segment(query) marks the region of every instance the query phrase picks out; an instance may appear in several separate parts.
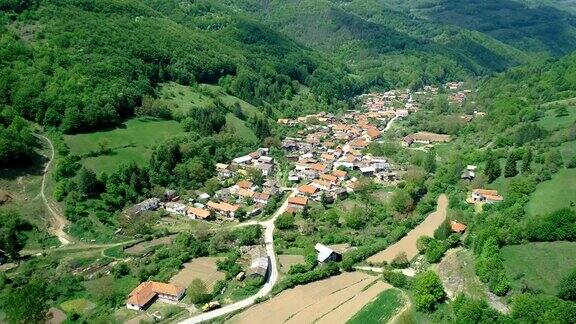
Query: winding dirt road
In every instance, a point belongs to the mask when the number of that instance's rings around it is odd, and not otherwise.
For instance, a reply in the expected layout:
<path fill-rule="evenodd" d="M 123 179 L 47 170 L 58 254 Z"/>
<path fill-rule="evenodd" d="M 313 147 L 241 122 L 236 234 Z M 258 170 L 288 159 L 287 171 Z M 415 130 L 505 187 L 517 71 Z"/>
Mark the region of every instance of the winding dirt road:
<path fill-rule="evenodd" d="M 63 230 L 68 224 L 68 220 L 63 215 L 58 212 L 58 208 L 54 202 L 48 199 L 45 193 L 46 180 L 53 162 L 55 154 L 55 150 L 51 140 L 47 137 L 39 134 L 35 134 L 36 137 L 48 143 L 50 150 L 50 155 L 44 169 L 42 179 L 40 195 L 49 213 L 49 225 L 48 230 L 50 234 L 57 236 L 62 245 L 70 244 L 72 241 L 71 237 Z"/>

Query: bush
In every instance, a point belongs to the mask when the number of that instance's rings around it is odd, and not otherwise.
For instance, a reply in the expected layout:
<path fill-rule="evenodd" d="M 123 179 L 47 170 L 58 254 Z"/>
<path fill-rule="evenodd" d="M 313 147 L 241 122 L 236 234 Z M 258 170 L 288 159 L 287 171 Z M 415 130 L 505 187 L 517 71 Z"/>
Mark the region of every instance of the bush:
<path fill-rule="evenodd" d="M 425 254 L 426 251 L 429 243 L 429 242 L 434 239 L 428 236 L 422 236 L 417 239 L 417 248 L 420 254 Z"/>
<path fill-rule="evenodd" d="M 207 289 L 205 285 L 202 280 L 198 279 L 194 279 L 190 284 L 186 292 L 192 304 L 203 304 L 208 302 L 212 299 L 212 295 L 207 293 Z"/>
<path fill-rule="evenodd" d="M 399 252 L 394 258 L 391 263 L 391 266 L 395 268 L 405 268 L 409 266 L 409 264 L 410 264 L 406 254 L 403 250 L 402 252 Z"/>
<path fill-rule="evenodd" d="M 475 300 L 465 296 L 464 294 L 460 294 L 455 300 L 453 304 L 454 313 L 457 323 L 493 323 L 510 322 L 510 319 L 506 316 L 491 308 L 485 300 Z"/>
<path fill-rule="evenodd" d="M 553 296 L 538 294 L 540 295 L 521 294 L 513 298 L 512 303 L 512 310 L 511 314 L 512 318 L 524 323 L 573 323 L 576 318 L 576 304 L 571 302 L 564 301 Z"/>
<path fill-rule="evenodd" d="M 286 230 L 293 229 L 295 226 L 295 220 L 294 215 L 293 215 L 289 213 L 284 213 L 277 218 L 275 222 L 276 227 L 281 230 Z"/>
<path fill-rule="evenodd" d="M 272 291 L 274 295 L 286 289 L 291 288 L 297 285 L 307 284 L 308 283 L 326 278 L 340 273 L 340 269 L 336 263 L 330 263 L 320 266 L 313 270 L 305 273 L 300 273 L 286 276 L 274 286 Z"/>
<path fill-rule="evenodd" d="M 441 260 L 443 256 L 447 249 L 444 243 L 441 241 L 435 239 L 431 239 L 426 250 L 426 260 L 430 263 L 435 263 Z"/>
<path fill-rule="evenodd" d="M 396 287 L 405 289 L 410 288 L 410 284 L 411 284 L 410 278 L 399 272 L 391 271 L 384 271 L 382 275 L 383 279 L 387 282 Z"/>
<path fill-rule="evenodd" d="M 437 304 L 443 300 L 446 296 L 440 279 L 436 273 L 429 270 L 417 276 L 414 280 L 414 296 L 416 309 L 423 311 L 432 311 L 436 308 Z"/>
<path fill-rule="evenodd" d="M 558 286 L 558 296 L 562 299 L 572 301 L 576 301 L 576 267 L 565 277 L 561 280 Z"/>

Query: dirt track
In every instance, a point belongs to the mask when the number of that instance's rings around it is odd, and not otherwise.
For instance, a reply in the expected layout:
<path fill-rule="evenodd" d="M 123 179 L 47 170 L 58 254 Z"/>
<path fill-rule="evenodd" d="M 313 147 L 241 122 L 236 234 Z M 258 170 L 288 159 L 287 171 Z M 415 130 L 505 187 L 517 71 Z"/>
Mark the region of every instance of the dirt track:
<path fill-rule="evenodd" d="M 421 236 L 433 236 L 434 231 L 439 227 L 446 218 L 448 205 L 448 197 L 443 193 L 438 199 L 437 210 L 429 215 L 427 217 L 422 223 L 417 226 L 399 241 L 389 247 L 385 250 L 378 253 L 367 259 L 368 262 L 375 263 L 390 262 L 401 252 L 405 252 L 409 260 L 418 255 L 418 252 L 416 244 L 417 239 Z"/>
<path fill-rule="evenodd" d="M 338 276 L 290 289 L 261 304 L 257 305 L 234 317 L 229 322 L 234 323 L 311 323 L 316 321 L 324 323 L 344 322 L 350 318 L 366 304 L 384 290 L 392 286 L 377 280 L 377 277 L 358 272 L 352 273 L 344 273 Z"/>
<path fill-rule="evenodd" d="M 51 234 L 57 236 L 62 245 L 67 245 L 72 241 L 71 237 L 63 229 L 68 225 L 68 221 L 62 214 L 58 212 L 58 208 L 55 203 L 47 198 L 45 192 L 46 182 L 46 178 L 49 172 L 53 162 L 55 154 L 55 150 L 53 145 L 51 141 L 48 137 L 41 135 L 35 134 L 36 137 L 41 139 L 47 142 L 50 149 L 50 156 L 46 156 L 49 159 L 45 167 L 42 179 L 40 195 L 50 215 L 50 226 L 48 229 Z"/>

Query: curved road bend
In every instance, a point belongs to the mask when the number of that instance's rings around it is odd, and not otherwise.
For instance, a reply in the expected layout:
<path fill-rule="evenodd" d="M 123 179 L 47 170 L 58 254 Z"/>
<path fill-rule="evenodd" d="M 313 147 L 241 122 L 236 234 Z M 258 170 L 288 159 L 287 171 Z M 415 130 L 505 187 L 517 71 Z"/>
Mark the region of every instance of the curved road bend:
<path fill-rule="evenodd" d="M 291 188 L 292 192 L 277 211 L 276 211 L 271 219 L 261 222 L 248 222 L 251 224 L 259 224 L 265 228 L 264 237 L 267 255 L 270 261 L 270 274 L 267 281 L 261 289 L 254 295 L 242 300 L 211 311 L 199 314 L 182 321 L 181 323 L 190 324 L 199 323 L 213 319 L 248 307 L 254 304 L 256 299 L 264 297 L 270 293 L 278 278 L 278 269 L 275 251 L 274 248 L 273 235 L 275 227 L 274 221 L 287 210 L 288 204 L 288 198 L 296 195 L 297 191 Z"/>

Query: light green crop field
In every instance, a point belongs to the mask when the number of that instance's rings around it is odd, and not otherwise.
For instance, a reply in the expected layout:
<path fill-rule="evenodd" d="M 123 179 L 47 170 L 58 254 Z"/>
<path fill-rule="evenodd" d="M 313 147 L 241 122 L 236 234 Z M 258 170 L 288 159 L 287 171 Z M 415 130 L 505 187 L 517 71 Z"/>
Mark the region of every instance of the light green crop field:
<path fill-rule="evenodd" d="M 539 242 L 519 245 L 508 246 L 502 247 L 502 254 L 506 271 L 515 289 L 519 289 L 524 284 L 533 289 L 537 289 L 549 294 L 555 295 L 557 291 L 557 286 L 560 280 L 576 267 L 576 242 Z"/>
<path fill-rule="evenodd" d="M 381 323 L 387 323 L 403 305 L 403 300 L 401 291 L 397 289 L 388 289 L 383 292 L 373 301 L 366 305 L 347 322 L 347 324 Z"/>
<path fill-rule="evenodd" d="M 565 207 L 571 207 L 571 202 L 576 203 L 576 169 L 561 169 L 559 172 L 553 175 L 551 180 L 538 184 L 536 191 L 532 194 L 531 198 L 526 207 L 526 210 L 529 215 L 546 214 Z"/>
<path fill-rule="evenodd" d="M 140 165 L 145 165 L 150 156 L 152 151 L 155 146 L 171 137 L 184 133 L 178 122 L 172 121 L 159 120 L 152 118 L 136 118 L 127 121 L 120 127 L 112 130 L 102 131 L 92 133 L 72 135 L 65 136 L 65 142 L 69 147 L 72 154 L 79 155 L 83 155 L 93 151 L 98 151 L 102 144 L 111 150 L 110 153 L 93 157 L 86 157 L 82 159 L 82 164 L 98 173 L 105 171 L 109 173 L 117 169 L 119 164 L 125 162 L 134 162 Z"/>

